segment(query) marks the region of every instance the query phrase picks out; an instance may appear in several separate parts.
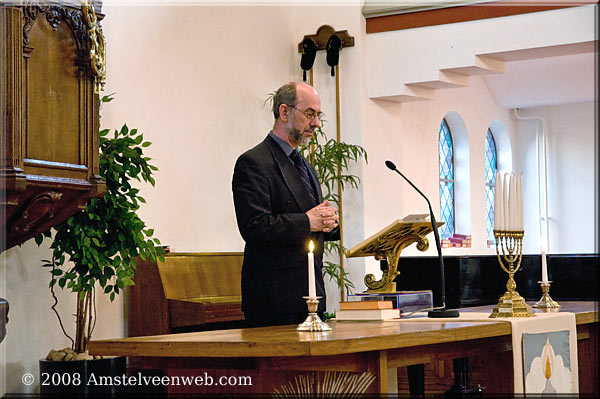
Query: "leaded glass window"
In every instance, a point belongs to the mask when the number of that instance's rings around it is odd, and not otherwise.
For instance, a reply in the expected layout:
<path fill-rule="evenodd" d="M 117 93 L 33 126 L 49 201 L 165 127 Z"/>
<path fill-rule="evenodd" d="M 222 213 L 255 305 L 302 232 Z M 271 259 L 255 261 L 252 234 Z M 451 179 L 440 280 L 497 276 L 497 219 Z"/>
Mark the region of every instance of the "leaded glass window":
<path fill-rule="evenodd" d="M 487 237 L 488 243 L 494 243 L 494 235 L 493 231 L 494 221 L 494 207 L 495 185 L 497 166 L 497 153 L 495 141 L 491 130 L 488 128 L 486 136 L 485 147 L 485 169 L 486 213 L 486 221 Z"/>
<path fill-rule="evenodd" d="M 440 191 L 440 200 L 441 220 L 445 222 L 441 229 L 441 239 L 452 237 L 455 232 L 455 192 L 453 148 L 452 136 L 448 125 L 445 119 L 443 119 L 439 131 L 439 169 Z"/>

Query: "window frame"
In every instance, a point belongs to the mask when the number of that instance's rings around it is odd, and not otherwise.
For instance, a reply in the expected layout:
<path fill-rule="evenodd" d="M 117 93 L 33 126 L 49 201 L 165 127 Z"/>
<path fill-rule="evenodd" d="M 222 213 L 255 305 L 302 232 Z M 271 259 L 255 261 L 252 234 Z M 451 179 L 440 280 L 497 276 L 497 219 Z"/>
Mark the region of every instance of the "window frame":
<path fill-rule="evenodd" d="M 438 136 L 438 158 L 439 174 L 438 172 L 440 188 L 439 196 L 440 204 L 440 219 L 446 223 L 441 228 L 441 239 L 447 239 L 453 236 L 456 231 L 456 174 L 454 162 L 455 161 L 454 146 L 454 141 L 451 129 L 445 117 L 441 121 Z M 449 142 L 449 147 L 451 155 L 451 160 L 449 165 L 452 178 L 450 179 L 446 176 L 442 174 L 442 166 L 446 161 L 444 153 L 444 159 L 442 159 L 442 132 L 447 131 L 447 138 L 444 133 L 444 140 Z M 442 193 L 442 185 L 446 185 L 451 184 L 451 193 L 450 197 L 452 202 L 451 207 L 445 206 L 442 202 L 443 198 Z M 444 209 L 451 209 L 451 216 L 452 224 L 448 223 L 448 218 L 444 217 Z"/>
<path fill-rule="evenodd" d="M 498 169 L 498 149 L 493 132 L 490 127 L 487 128 L 484 150 L 484 175 L 486 176 L 485 183 L 485 197 L 486 205 L 485 209 L 486 227 L 486 238 L 488 247 L 495 245 L 495 239 L 493 233 L 493 218 L 495 211 L 494 206 L 496 173 Z M 493 160 L 488 159 L 488 151 L 490 140 L 493 145 L 494 157 L 493 155 Z M 487 180 L 487 172 L 490 161 L 493 161 L 494 164 L 489 166 L 492 170 L 492 176 L 491 180 Z M 488 191 L 492 191 L 492 199 L 490 203 L 488 203 Z M 490 219 L 490 211 L 492 216 L 491 231 L 488 222 Z"/>

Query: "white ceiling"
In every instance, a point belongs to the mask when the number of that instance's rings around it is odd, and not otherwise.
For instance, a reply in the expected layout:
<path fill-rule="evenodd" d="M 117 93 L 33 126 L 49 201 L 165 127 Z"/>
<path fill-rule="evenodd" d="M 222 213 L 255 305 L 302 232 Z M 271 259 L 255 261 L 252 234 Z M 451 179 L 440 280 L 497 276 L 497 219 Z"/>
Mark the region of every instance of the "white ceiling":
<path fill-rule="evenodd" d="M 505 56 L 505 72 L 501 74 L 487 75 L 483 77 L 497 103 L 508 108 L 523 108 L 593 101 L 595 100 L 595 59 L 596 53 L 592 52 L 520 60 L 516 57 Z"/>

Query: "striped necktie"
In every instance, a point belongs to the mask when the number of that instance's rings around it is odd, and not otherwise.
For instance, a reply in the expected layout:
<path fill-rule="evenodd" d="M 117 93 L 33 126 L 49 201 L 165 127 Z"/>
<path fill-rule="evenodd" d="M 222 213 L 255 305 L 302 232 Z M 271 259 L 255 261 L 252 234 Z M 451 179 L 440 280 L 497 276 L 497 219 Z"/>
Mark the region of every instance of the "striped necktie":
<path fill-rule="evenodd" d="M 307 167 L 304 162 L 301 156 L 297 150 L 293 150 L 290 156 L 291 159 L 294 163 L 308 194 L 311 198 L 314 204 L 318 203 L 317 202 L 316 195 L 310 180 Z"/>

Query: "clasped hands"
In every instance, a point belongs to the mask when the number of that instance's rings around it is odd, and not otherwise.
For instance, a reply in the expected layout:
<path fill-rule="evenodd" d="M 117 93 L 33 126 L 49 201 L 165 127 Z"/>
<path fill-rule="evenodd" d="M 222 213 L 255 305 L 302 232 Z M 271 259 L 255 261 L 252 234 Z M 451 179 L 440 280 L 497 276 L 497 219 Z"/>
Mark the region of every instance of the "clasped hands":
<path fill-rule="evenodd" d="M 325 200 L 320 204 L 306 212 L 310 222 L 311 231 L 321 231 L 326 233 L 331 231 L 337 227 L 339 218 L 337 214 L 338 209 L 334 207 L 329 205 L 329 201 Z"/>

